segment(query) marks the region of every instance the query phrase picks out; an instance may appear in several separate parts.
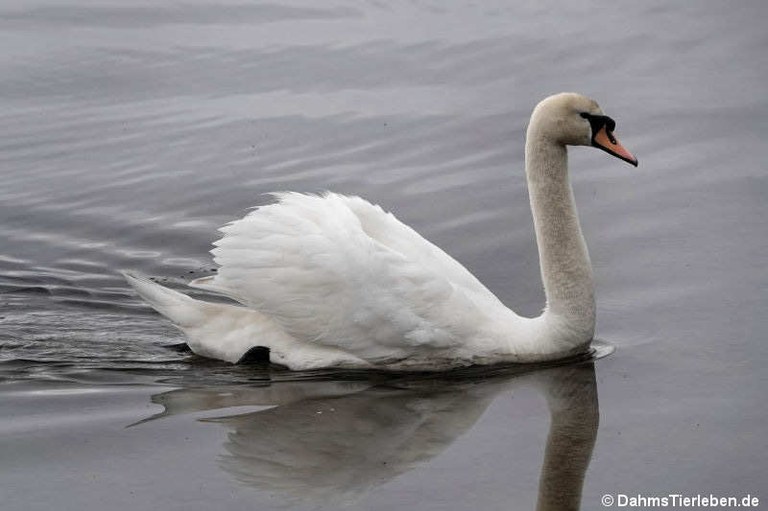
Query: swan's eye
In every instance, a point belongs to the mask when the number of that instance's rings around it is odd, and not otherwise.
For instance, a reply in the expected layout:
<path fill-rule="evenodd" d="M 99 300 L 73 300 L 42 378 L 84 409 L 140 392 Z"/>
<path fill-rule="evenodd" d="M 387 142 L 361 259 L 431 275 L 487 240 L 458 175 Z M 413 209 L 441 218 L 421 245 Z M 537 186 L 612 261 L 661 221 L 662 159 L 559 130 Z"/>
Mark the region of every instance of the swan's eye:
<path fill-rule="evenodd" d="M 586 112 L 581 112 L 579 115 L 583 118 L 588 119 L 588 120 L 592 117 L 591 114 L 590 114 Z"/>

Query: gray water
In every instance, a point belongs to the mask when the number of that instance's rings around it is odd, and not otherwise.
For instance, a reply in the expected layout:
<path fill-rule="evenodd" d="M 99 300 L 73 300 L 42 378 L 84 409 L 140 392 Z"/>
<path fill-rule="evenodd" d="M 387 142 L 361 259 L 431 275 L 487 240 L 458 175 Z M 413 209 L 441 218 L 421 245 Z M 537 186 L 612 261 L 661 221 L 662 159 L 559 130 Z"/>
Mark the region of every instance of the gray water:
<path fill-rule="evenodd" d="M 415 1 L 234 3 L 226 2 L 73 2 L 4 1 L 0 7 L 0 489 L 3 509 L 285 509 L 448 510 L 566 508 L 581 499 L 582 509 L 600 509 L 603 494 L 755 496 L 768 501 L 767 383 L 766 156 L 763 140 L 768 132 L 768 37 L 765 2 L 463 2 Z M 299 375 L 201 360 L 178 347 L 184 338 L 129 292 L 118 270 L 135 269 L 173 286 L 214 271 L 208 251 L 219 226 L 270 200 L 262 194 L 275 190 L 338 191 L 378 202 L 462 262 L 515 311 L 535 315 L 544 304 L 523 170 L 524 129 L 531 110 L 541 98 L 561 90 L 588 93 L 617 121 L 617 135 L 641 160 L 638 170 L 591 148 L 571 149 L 572 180 L 598 283 L 598 338 L 617 349 L 610 357 L 549 368 L 499 368 L 432 378 L 325 372 Z"/>

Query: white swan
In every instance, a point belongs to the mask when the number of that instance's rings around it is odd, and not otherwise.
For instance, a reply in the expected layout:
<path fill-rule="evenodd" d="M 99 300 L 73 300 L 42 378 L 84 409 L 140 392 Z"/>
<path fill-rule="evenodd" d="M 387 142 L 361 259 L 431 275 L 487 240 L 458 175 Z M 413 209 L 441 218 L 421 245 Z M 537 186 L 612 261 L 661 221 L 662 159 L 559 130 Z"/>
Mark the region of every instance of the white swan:
<path fill-rule="evenodd" d="M 217 275 L 192 281 L 189 285 L 222 294 L 239 301 L 243 306 L 198 301 L 139 276 L 125 274 L 129 282 L 148 303 L 186 333 L 190 348 L 197 354 L 236 363 L 254 347 L 269 348 L 270 360 L 296 370 L 326 367 L 367 367 L 435 370 L 458 366 L 504 362 L 537 362 L 568 356 L 585 350 L 594 334 L 595 307 L 591 265 L 578 219 L 568 175 L 566 145 L 593 145 L 636 166 L 638 162 L 612 135 L 615 124 L 594 101 L 578 94 L 564 93 L 546 98 L 535 107 L 526 135 L 526 171 L 547 305 L 540 317 L 525 319 L 506 307 L 462 265 L 382 209 L 359 198 L 328 193 L 322 196 L 287 193 L 275 194 L 279 202 L 259 208 L 222 228 L 223 235 L 211 252 L 220 268 Z"/>

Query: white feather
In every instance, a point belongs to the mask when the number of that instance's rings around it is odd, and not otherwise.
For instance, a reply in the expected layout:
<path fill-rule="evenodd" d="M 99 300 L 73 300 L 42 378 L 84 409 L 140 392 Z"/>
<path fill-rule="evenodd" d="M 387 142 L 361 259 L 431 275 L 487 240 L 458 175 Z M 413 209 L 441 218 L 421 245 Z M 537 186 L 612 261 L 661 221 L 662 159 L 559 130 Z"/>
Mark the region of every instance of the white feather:
<path fill-rule="evenodd" d="M 468 337 L 475 335 L 484 315 L 480 304 L 501 303 L 457 262 L 383 210 L 359 198 L 328 193 L 322 196 L 282 193 L 276 195 L 278 203 L 261 207 L 221 229 L 223 235 L 212 252 L 220 269 L 215 277 L 193 281 L 192 286 L 219 292 L 269 316 L 289 335 L 298 341 L 336 347 L 374 363 L 387 363 L 409 357 L 415 347 L 436 351 L 457 348 Z"/>

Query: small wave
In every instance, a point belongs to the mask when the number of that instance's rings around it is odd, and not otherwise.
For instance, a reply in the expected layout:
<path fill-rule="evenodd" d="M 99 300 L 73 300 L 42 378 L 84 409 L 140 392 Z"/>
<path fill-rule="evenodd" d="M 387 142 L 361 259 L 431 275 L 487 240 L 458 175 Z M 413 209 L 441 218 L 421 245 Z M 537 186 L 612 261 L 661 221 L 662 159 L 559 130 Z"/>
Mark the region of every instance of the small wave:
<path fill-rule="evenodd" d="M 520 376 L 557 367 L 590 363 L 613 352 L 613 346 L 603 341 L 595 341 L 588 352 L 559 360 L 532 364 L 507 363 L 481 366 L 472 366 L 443 371 L 392 371 L 372 369 L 325 369 L 302 371 L 291 371 L 279 365 L 251 364 L 234 365 L 193 355 L 185 343 L 145 346 L 148 350 L 140 354 L 134 349 L 125 351 L 122 356 L 117 355 L 114 346 L 98 354 L 91 352 L 69 353 L 65 360 L 55 358 L 56 354 L 42 352 L 36 356 L 10 358 L 0 361 L 0 381 L 39 380 L 122 385 L 127 384 L 198 386 L 210 386 L 312 381 L 363 381 L 394 386 L 430 385 L 440 381 L 467 382 Z"/>

